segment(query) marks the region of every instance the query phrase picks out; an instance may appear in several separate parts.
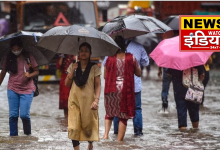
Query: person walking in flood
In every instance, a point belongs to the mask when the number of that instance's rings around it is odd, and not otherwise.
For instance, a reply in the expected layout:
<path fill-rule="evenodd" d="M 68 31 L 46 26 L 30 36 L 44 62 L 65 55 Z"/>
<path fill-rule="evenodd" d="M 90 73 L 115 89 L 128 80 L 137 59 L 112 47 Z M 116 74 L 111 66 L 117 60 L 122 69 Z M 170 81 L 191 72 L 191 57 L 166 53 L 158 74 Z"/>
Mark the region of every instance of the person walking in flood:
<path fill-rule="evenodd" d="M 135 116 L 133 119 L 134 135 L 137 136 L 142 136 L 143 134 L 142 129 L 143 131 L 143 124 L 142 109 L 141 104 L 142 106 L 141 98 L 142 84 L 141 77 L 134 76 L 135 92 Z M 139 64 L 139 66 L 145 66 L 149 65 L 149 59 L 145 50 L 143 46 L 140 44 L 132 40 L 127 40 L 125 41 L 126 45 L 126 52 L 130 53 L 134 55 Z M 113 121 L 114 127 L 114 134 L 118 134 L 118 118 L 116 117 L 115 116 Z M 103 66 L 105 66 L 106 61 L 108 57 L 106 56 L 103 62 Z"/>
<path fill-rule="evenodd" d="M 67 74 L 67 69 L 71 63 L 75 60 L 75 56 L 71 55 L 67 55 L 61 54 L 60 57 L 59 61 L 57 62 L 56 67 L 58 69 L 60 69 L 61 73 L 60 85 L 59 90 L 59 109 L 63 109 L 64 110 L 64 114 L 65 118 L 68 118 L 68 99 L 69 95 L 70 87 L 66 87 L 65 85 L 65 81 Z"/>
<path fill-rule="evenodd" d="M 29 135 L 31 134 L 31 124 L 30 111 L 31 105 L 33 98 L 34 92 L 36 88 L 32 79 L 34 77 L 38 75 L 39 73 L 38 69 L 38 65 L 33 56 L 26 52 L 23 48 L 22 41 L 18 38 L 14 39 L 12 39 L 10 44 L 11 50 L 3 63 L 2 68 L 2 70 L 0 74 L 0 85 L 1 85 L 7 72 L 10 74 L 8 84 L 7 91 L 9 107 L 9 118 L 10 136 L 18 136 L 18 120 L 19 114 L 22 121 L 23 125 L 24 134 Z M 30 58 L 31 63 L 33 70 L 32 74 L 29 71 L 29 66 L 26 60 L 28 58 Z"/>
<path fill-rule="evenodd" d="M 139 77 L 141 76 L 141 70 L 135 57 L 135 56 L 130 53 L 125 53 L 126 49 L 125 42 L 124 38 L 121 36 L 116 36 L 115 41 L 121 49 L 117 51 L 117 53 L 113 56 L 109 57 L 106 61 L 104 72 L 105 84 L 105 90 L 104 94 L 106 114 L 105 117 L 105 133 L 103 137 L 103 139 L 108 139 L 109 135 L 109 131 L 111 127 L 112 121 L 114 117 L 118 117 L 119 118 L 118 141 L 123 141 L 126 130 L 127 124 L 127 120 L 131 118 L 134 118 L 135 114 L 135 99 L 134 78 L 134 74 Z"/>
<path fill-rule="evenodd" d="M 71 86 L 70 94 L 68 101 L 68 136 L 72 141 L 74 150 L 79 150 L 79 141 L 88 141 L 89 143 L 88 148 L 89 150 L 93 149 L 92 141 L 99 141 L 99 126 L 98 107 L 100 95 L 101 88 L 101 84 L 100 79 L 101 71 L 99 67 L 94 63 L 90 62 L 90 57 L 92 53 L 91 46 L 86 41 L 79 46 L 79 53 L 80 61 L 77 63 L 73 63 L 69 66 L 67 70 L 68 74 L 65 80 L 65 84 L 67 87 Z M 74 76 L 74 72 L 76 69 L 76 76 Z"/>
<path fill-rule="evenodd" d="M 172 80 L 174 93 L 174 97 L 176 104 L 177 113 L 178 121 L 178 125 L 179 129 L 181 129 L 185 130 L 187 126 L 187 109 L 188 111 L 192 125 L 192 127 L 197 129 L 199 126 L 199 105 L 201 104 L 194 103 L 190 101 L 187 101 L 185 98 L 187 92 L 187 88 L 184 86 L 182 81 L 183 77 L 183 71 L 178 70 L 174 69 L 168 68 L 167 72 L 168 76 L 170 76 Z M 205 77 L 205 70 L 203 65 L 199 65 L 201 66 L 192 67 L 198 69 L 198 72 L 199 80 L 203 81 Z"/>

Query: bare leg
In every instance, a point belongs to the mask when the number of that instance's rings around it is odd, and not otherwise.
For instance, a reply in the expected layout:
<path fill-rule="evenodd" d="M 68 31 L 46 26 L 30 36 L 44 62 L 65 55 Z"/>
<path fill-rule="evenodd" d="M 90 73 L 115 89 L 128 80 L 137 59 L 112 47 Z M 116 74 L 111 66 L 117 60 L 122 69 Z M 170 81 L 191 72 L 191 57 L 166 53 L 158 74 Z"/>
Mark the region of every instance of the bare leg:
<path fill-rule="evenodd" d="M 93 146 L 92 142 L 88 144 L 88 150 L 93 150 Z"/>
<path fill-rule="evenodd" d="M 120 121 L 119 122 L 118 136 L 118 141 L 123 141 L 126 130 L 126 128 L 127 126 Z"/>
<path fill-rule="evenodd" d="M 192 122 L 193 129 L 194 128 L 198 128 L 199 124 L 199 120 L 198 122 Z"/>
<path fill-rule="evenodd" d="M 149 71 L 147 71 L 147 77 L 149 77 Z"/>
<path fill-rule="evenodd" d="M 64 114 L 65 118 L 68 118 L 68 109 L 64 109 Z"/>
<path fill-rule="evenodd" d="M 74 150 L 79 150 L 79 145 L 75 147 L 74 146 Z"/>
<path fill-rule="evenodd" d="M 181 127 L 178 129 L 184 130 L 187 128 L 185 127 Z"/>
<path fill-rule="evenodd" d="M 105 119 L 105 133 L 103 137 L 103 139 L 108 139 L 109 137 L 109 131 L 111 127 L 112 123 L 112 120 Z"/>

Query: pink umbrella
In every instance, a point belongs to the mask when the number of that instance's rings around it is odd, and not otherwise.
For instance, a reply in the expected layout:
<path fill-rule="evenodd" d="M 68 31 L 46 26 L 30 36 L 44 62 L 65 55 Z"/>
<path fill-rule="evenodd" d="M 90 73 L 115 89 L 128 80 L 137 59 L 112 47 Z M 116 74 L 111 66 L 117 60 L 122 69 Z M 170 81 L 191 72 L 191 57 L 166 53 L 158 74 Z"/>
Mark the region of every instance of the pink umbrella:
<path fill-rule="evenodd" d="M 180 52 L 179 49 L 179 36 L 168 39 L 166 39 L 160 42 L 150 55 L 150 56 L 156 63 L 159 67 L 172 68 L 172 69 L 183 70 L 190 68 L 195 66 L 204 65 L 213 52 Z"/>

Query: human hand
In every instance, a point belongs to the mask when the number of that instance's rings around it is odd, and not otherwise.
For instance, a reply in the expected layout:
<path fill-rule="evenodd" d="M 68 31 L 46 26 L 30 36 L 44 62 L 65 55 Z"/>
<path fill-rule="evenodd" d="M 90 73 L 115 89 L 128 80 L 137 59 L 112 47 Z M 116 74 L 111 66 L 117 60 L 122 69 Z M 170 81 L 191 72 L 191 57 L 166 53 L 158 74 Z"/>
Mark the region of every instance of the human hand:
<path fill-rule="evenodd" d="M 161 79 L 162 74 L 162 71 L 160 70 L 158 70 L 158 75 L 157 73 L 159 79 L 160 77 Z"/>
<path fill-rule="evenodd" d="M 167 76 L 172 77 L 172 75 L 168 73 L 167 72 Z"/>
<path fill-rule="evenodd" d="M 73 55 L 73 59 L 76 60 L 77 56 Z"/>
<path fill-rule="evenodd" d="M 72 63 L 73 70 L 76 70 L 78 67 L 78 63 Z"/>
<path fill-rule="evenodd" d="M 24 74 L 25 78 L 30 78 L 31 77 L 29 73 L 30 72 L 25 72 Z"/>
<path fill-rule="evenodd" d="M 199 78 L 202 82 L 203 81 L 205 77 L 205 74 L 204 73 L 200 75 Z"/>
<path fill-rule="evenodd" d="M 59 57 L 64 58 L 66 56 L 64 54 L 60 54 Z"/>
<path fill-rule="evenodd" d="M 92 111 L 93 110 L 97 110 L 98 108 L 98 104 L 100 104 L 96 101 L 93 101 L 92 105 L 91 106 Z"/>

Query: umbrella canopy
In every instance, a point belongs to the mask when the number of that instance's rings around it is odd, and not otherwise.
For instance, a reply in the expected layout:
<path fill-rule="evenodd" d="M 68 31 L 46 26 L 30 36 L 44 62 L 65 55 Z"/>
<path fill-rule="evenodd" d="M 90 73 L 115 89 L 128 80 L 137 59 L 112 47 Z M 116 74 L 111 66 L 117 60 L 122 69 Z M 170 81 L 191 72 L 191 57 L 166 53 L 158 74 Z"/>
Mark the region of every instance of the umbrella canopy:
<path fill-rule="evenodd" d="M 172 68 L 172 69 L 183 70 L 190 68 L 195 66 L 204 65 L 213 52 L 180 52 L 179 49 L 179 36 L 172 38 L 161 41 L 158 45 L 153 51 L 150 55 L 150 56 L 156 63 L 159 67 Z"/>
<path fill-rule="evenodd" d="M 78 55 L 79 47 L 81 43 L 86 42 L 90 44 L 92 48 L 92 56 L 90 57 L 110 56 L 115 54 L 118 49 L 120 49 L 111 37 L 104 33 L 99 31 L 94 28 L 90 27 L 84 27 L 76 25 L 71 25 L 73 26 L 61 26 L 55 27 L 46 32 L 40 39 L 37 45 L 39 46 L 55 52 L 57 53 L 61 53 L 73 55 Z"/>
<path fill-rule="evenodd" d="M 101 30 L 109 35 L 110 35 L 114 40 L 115 36 L 120 35 L 124 37 L 125 39 L 137 36 L 148 33 L 152 32 L 157 33 L 164 33 L 170 30 L 172 30 L 171 28 L 159 20 L 153 17 L 138 15 L 132 15 L 128 16 L 120 16 L 115 18 L 111 21 L 107 23 L 102 27 L 99 29 Z"/>
<path fill-rule="evenodd" d="M 159 39 L 158 39 L 156 34 L 154 33 L 148 33 L 150 34 L 139 35 L 141 36 L 136 36 L 133 40 L 138 43 L 142 45 L 146 50 L 148 54 L 152 52 L 155 47 L 159 44 Z"/>
<path fill-rule="evenodd" d="M 21 39 L 23 46 L 24 49 L 32 55 L 33 55 L 37 62 L 39 66 L 41 65 L 48 64 L 55 55 L 56 53 L 46 50 L 42 48 L 37 47 L 36 44 L 39 39 L 39 37 L 43 35 L 42 33 L 38 32 L 32 32 L 21 31 L 14 33 L 0 37 L 0 68 L 2 67 L 3 59 L 7 57 L 8 53 L 11 49 L 10 48 L 10 43 L 12 39 L 19 38 Z"/>
<path fill-rule="evenodd" d="M 163 21 L 165 24 L 166 24 L 174 30 L 179 30 L 179 16 L 177 16 L 173 15 L 175 16 L 170 16 Z"/>

